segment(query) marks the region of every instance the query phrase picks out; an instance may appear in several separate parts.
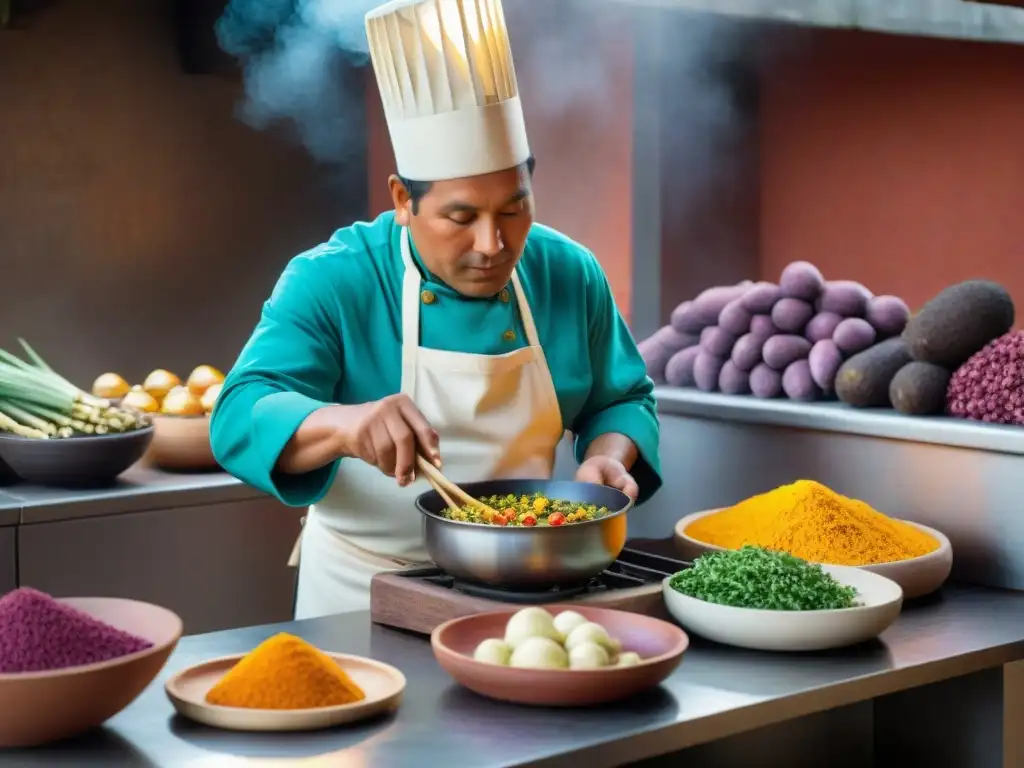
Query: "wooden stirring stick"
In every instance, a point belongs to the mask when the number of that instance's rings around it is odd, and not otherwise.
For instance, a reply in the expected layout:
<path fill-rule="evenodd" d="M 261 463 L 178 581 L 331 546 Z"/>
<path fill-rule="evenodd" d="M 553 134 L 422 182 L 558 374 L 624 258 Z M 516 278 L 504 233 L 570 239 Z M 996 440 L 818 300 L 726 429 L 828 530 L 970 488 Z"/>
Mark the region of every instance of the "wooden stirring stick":
<path fill-rule="evenodd" d="M 464 506 L 470 506 L 478 510 L 486 520 L 490 520 L 497 512 L 497 511 L 466 493 L 457 485 L 445 477 L 442 472 L 421 454 L 417 454 L 417 465 L 420 470 L 450 508 L 461 509 L 453 500 Z"/>

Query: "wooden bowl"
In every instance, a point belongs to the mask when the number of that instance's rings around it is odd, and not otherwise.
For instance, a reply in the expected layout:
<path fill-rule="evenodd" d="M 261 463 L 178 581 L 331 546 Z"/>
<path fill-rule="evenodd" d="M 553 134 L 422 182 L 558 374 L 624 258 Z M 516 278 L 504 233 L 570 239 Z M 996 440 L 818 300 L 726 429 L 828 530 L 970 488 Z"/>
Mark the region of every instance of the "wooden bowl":
<path fill-rule="evenodd" d="M 78 735 L 101 724 L 124 709 L 149 685 L 162 669 L 182 634 L 182 621 L 176 614 L 162 607 L 138 601 L 114 598 L 67 598 L 59 600 L 110 625 L 151 641 L 154 646 L 143 651 L 103 662 L 52 671 L 0 674 L 0 748 L 26 747 L 35 746 Z"/>
<path fill-rule="evenodd" d="M 906 560 L 860 566 L 854 566 L 890 579 L 901 587 L 905 600 L 930 594 L 940 588 L 950 575 L 953 561 L 953 553 L 951 544 L 947 537 L 939 531 L 915 522 L 902 520 L 907 524 L 934 537 L 939 543 L 939 548 L 923 556 Z M 679 520 L 675 526 L 676 545 L 685 560 L 692 560 L 708 552 L 721 551 L 725 548 L 696 540 L 685 533 L 686 528 L 702 517 L 721 511 L 721 509 L 713 509 L 692 514 Z"/>
<path fill-rule="evenodd" d="M 210 416 L 176 416 L 157 414 L 152 417 L 155 431 L 154 437 L 143 459 L 146 463 L 163 470 L 183 472 L 213 471 L 219 467 L 213 455 L 209 436 Z"/>
<path fill-rule="evenodd" d="M 143 456 L 154 437 L 154 428 L 150 426 L 129 432 L 101 435 L 80 436 L 62 439 L 36 439 L 4 434 L 0 435 L 0 459 L 26 483 L 44 486 L 75 488 L 111 485 L 115 479 Z"/>
<path fill-rule="evenodd" d="M 669 676 L 680 663 L 690 641 L 685 632 L 669 622 L 623 611 L 565 604 L 564 609 L 570 609 L 603 626 L 611 636 L 621 642 L 624 650 L 637 652 L 643 660 L 635 666 L 602 668 L 593 670 L 543 670 L 515 668 L 480 662 L 473 658 L 474 649 L 483 639 L 503 637 L 506 625 L 515 610 L 485 613 L 453 619 L 435 628 L 431 636 L 432 649 L 438 662 L 457 682 L 476 693 L 496 700 L 529 705 L 556 707 L 590 706 L 623 699 L 657 686 Z"/>

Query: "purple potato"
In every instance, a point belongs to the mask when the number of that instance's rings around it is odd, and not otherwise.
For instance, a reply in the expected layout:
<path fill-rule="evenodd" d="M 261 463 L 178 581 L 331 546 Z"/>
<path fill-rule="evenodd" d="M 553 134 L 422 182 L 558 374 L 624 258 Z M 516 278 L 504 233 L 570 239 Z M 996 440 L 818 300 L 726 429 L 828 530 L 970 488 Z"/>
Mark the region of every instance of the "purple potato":
<path fill-rule="evenodd" d="M 824 393 L 833 393 L 835 377 L 844 359 L 842 352 L 832 339 L 822 339 L 815 343 L 808 356 L 809 369 L 812 380 Z"/>
<path fill-rule="evenodd" d="M 902 333 L 910 317 L 910 310 L 904 301 L 898 297 L 889 295 L 881 295 L 871 298 L 868 302 L 866 312 L 866 318 L 882 338 L 891 337 Z"/>
<path fill-rule="evenodd" d="M 694 364 L 699 351 L 699 347 L 693 346 L 684 349 L 674 354 L 668 362 L 665 371 L 665 380 L 670 386 L 679 387 L 694 387 Z"/>
<path fill-rule="evenodd" d="M 875 343 L 877 334 L 873 326 L 867 321 L 861 318 L 847 318 L 836 327 L 832 338 L 840 350 L 847 355 L 852 355 L 860 352 L 870 347 Z"/>
<path fill-rule="evenodd" d="M 670 358 L 679 351 L 688 347 L 695 346 L 699 340 L 697 337 L 680 333 L 670 326 L 665 326 L 637 345 L 646 365 L 648 373 L 655 382 L 662 383 L 666 382 L 665 369 Z"/>
<path fill-rule="evenodd" d="M 729 302 L 741 296 L 749 289 L 750 281 L 746 281 L 733 286 L 712 287 L 703 291 L 693 300 L 690 312 L 696 322 L 700 323 L 699 330 L 716 324 L 722 311 Z M 684 332 L 692 332 L 678 326 L 673 323 L 676 328 Z"/>
<path fill-rule="evenodd" d="M 699 345 L 701 349 L 716 357 L 724 359 L 728 358 L 732 348 L 736 340 L 736 337 L 718 326 L 712 326 L 704 329 L 701 333 Z"/>
<path fill-rule="evenodd" d="M 722 368 L 725 360 L 702 350 L 696 356 L 693 372 L 695 384 L 700 389 L 707 392 L 715 391 Z"/>
<path fill-rule="evenodd" d="M 786 266 L 781 273 L 779 284 L 782 296 L 812 302 L 820 295 L 825 284 L 824 277 L 818 268 L 806 261 L 795 261 Z"/>
<path fill-rule="evenodd" d="M 804 331 L 805 337 L 813 343 L 826 339 L 831 339 L 836 328 L 843 319 L 840 315 L 830 312 L 819 312 L 809 321 Z"/>
<path fill-rule="evenodd" d="M 757 397 L 766 399 L 779 397 L 783 393 L 782 384 L 782 375 L 768 366 L 764 363 L 760 363 L 750 372 L 749 379 L 752 394 Z"/>
<path fill-rule="evenodd" d="M 865 314 L 868 302 L 872 295 L 868 289 L 858 282 L 846 280 L 837 280 L 827 282 L 816 307 L 821 312 L 833 312 L 845 318 L 861 317 Z"/>
<path fill-rule="evenodd" d="M 762 352 L 764 341 L 752 332 L 744 335 L 737 340 L 732 349 L 730 360 L 740 371 L 750 371 L 758 364 L 762 362 Z"/>
<path fill-rule="evenodd" d="M 808 322 L 814 314 L 814 309 L 811 303 L 796 298 L 783 298 L 778 301 L 771 310 L 771 320 L 781 333 L 802 333 Z"/>
<path fill-rule="evenodd" d="M 778 285 L 768 282 L 762 281 L 753 284 L 740 300 L 741 306 L 752 314 L 768 314 L 774 305 L 783 295 Z"/>
<path fill-rule="evenodd" d="M 819 396 L 820 391 L 812 378 L 808 359 L 801 359 L 793 362 L 787 367 L 782 375 L 782 388 L 787 397 L 792 400 L 805 401 L 813 401 Z"/>
<path fill-rule="evenodd" d="M 762 354 L 765 363 L 770 367 L 780 372 L 786 369 L 790 364 L 799 359 L 806 358 L 812 346 L 810 342 L 802 336 L 792 335 L 778 335 L 770 338 L 764 343 Z"/>
<path fill-rule="evenodd" d="M 752 314 L 743 307 L 742 299 L 735 299 L 725 306 L 719 316 L 718 321 L 718 326 L 731 334 L 736 338 L 749 331 Z"/>
<path fill-rule="evenodd" d="M 730 359 L 724 362 L 719 377 L 719 388 L 721 392 L 728 394 L 750 394 L 749 376 L 747 372 L 740 370 Z"/>
<path fill-rule="evenodd" d="M 769 315 L 755 315 L 751 321 L 750 332 L 754 334 L 763 341 L 770 337 L 779 333 L 779 329 L 773 323 Z"/>
<path fill-rule="evenodd" d="M 696 312 L 693 301 L 685 301 L 678 306 L 671 314 L 670 319 L 671 326 L 679 332 L 683 334 L 699 334 L 704 327 L 697 318 Z"/>

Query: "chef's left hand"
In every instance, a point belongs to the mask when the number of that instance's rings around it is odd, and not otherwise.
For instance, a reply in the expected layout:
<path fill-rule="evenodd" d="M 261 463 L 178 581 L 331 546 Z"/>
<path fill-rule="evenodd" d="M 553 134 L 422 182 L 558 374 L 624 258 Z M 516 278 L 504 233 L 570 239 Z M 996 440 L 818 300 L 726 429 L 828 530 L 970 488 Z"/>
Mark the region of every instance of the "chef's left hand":
<path fill-rule="evenodd" d="M 579 467 L 575 477 L 576 481 L 600 484 L 618 489 L 634 500 L 638 497 L 639 490 L 638 485 L 622 463 L 615 459 L 604 456 L 593 456 L 584 461 Z"/>

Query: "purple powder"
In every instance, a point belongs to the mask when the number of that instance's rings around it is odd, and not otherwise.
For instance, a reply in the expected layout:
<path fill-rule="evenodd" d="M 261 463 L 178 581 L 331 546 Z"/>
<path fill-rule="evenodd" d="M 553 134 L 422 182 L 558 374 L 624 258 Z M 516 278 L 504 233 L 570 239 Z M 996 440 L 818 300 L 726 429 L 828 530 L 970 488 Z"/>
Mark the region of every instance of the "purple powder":
<path fill-rule="evenodd" d="M 947 410 L 952 416 L 998 424 L 1024 425 L 1024 331 L 1012 331 L 991 342 L 971 357 L 954 372 L 947 389 Z"/>
<path fill-rule="evenodd" d="M 145 650 L 153 645 L 150 641 L 137 637 L 104 623 L 41 592 L 30 588 L 19 588 L 0 598 L 0 673 L 12 673 L 45 671 L 97 663 Z"/>

